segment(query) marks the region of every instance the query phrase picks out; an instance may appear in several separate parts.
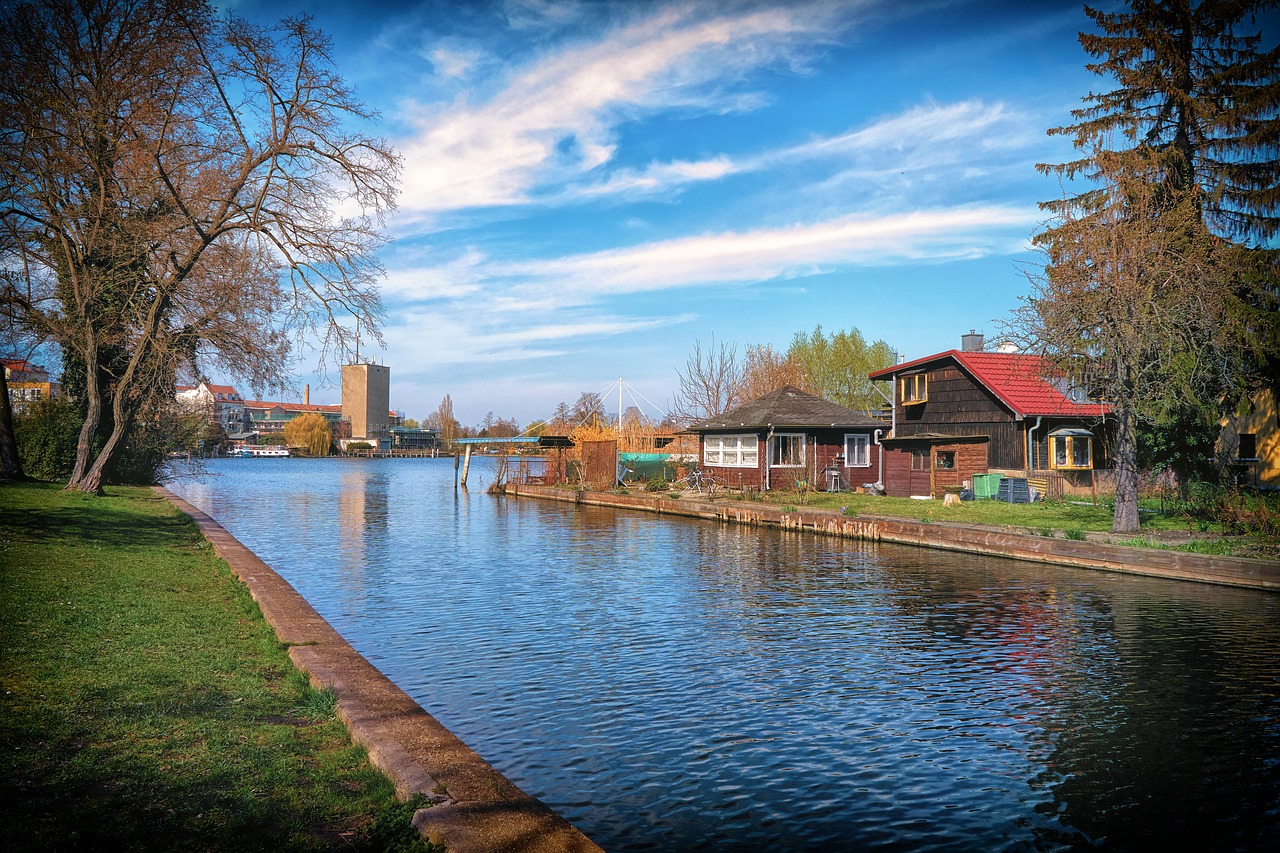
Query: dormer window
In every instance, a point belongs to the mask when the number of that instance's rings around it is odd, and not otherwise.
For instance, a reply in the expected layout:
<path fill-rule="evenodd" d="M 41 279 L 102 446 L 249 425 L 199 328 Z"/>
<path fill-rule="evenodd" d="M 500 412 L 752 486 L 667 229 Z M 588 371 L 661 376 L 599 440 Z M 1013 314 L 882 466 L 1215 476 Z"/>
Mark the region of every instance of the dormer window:
<path fill-rule="evenodd" d="M 922 373 L 900 377 L 900 397 L 903 405 L 912 405 L 927 402 L 927 374 Z"/>

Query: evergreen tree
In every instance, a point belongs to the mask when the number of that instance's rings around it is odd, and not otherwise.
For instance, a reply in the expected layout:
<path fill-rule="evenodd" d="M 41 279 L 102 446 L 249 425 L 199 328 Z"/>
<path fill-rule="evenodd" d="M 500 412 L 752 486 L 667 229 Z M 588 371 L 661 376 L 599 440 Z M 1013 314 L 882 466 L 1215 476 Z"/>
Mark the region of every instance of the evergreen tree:
<path fill-rule="evenodd" d="M 1238 30 L 1258 25 L 1258 15 L 1277 5 L 1273 0 L 1131 0 L 1129 12 L 1107 13 L 1084 7 L 1100 32 L 1079 34 L 1082 48 L 1098 61 L 1085 65 L 1092 72 L 1117 81 L 1117 89 L 1086 96 L 1085 106 L 1072 111 L 1075 124 L 1050 129 L 1049 134 L 1069 136 L 1085 156 L 1065 164 L 1039 166 L 1040 170 L 1071 179 L 1080 174 L 1091 179 L 1101 178 L 1095 148 L 1132 155 L 1131 168 L 1145 168 L 1147 151 L 1161 152 L 1161 175 L 1155 177 L 1172 193 L 1196 190 L 1196 204 L 1210 231 L 1224 237 L 1260 245 L 1280 231 L 1280 161 L 1275 158 L 1280 141 L 1280 44 L 1262 50 L 1262 33 L 1242 34 Z M 1044 205 L 1045 209 L 1094 211 L 1106 197 L 1095 187 Z"/>
<path fill-rule="evenodd" d="M 1275 257 L 1265 246 L 1280 230 L 1280 117 L 1280 47 L 1262 48 L 1261 34 L 1241 34 L 1271 2 L 1134 0 L 1127 11 L 1109 14 L 1085 8 L 1099 32 L 1080 34 L 1081 45 L 1096 60 L 1086 67 L 1119 85 L 1110 92 L 1090 94 L 1072 115 L 1077 122 L 1048 132 L 1070 136 L 1083 156 L 1071 162 L 1038 167 L 1069 181 L 1084 178 L 1086 188 L 1041 205 L 1055 215 L 1050 227 L 1035 238 L 1046 254 L 1045 274 L 1033 276 L 1034 292 L 1015 322 L 1033 346 L 1068 360 L 1087 355 L 1105 366 L 1104 392 L 1114 405 L 1120 429 L 1112 460 L 1117 479 L 1116 531 L 1136 530 L 1139 438 L 1168 447 L 1196 431 L 1206 438 L 1218 404 L 1239 392 L 1243 379 L 1267 361 L 1276 320 L 1262 269 L 1275 270 Z M 1204 454 L 1183 448 L 1185 459 Z"/>

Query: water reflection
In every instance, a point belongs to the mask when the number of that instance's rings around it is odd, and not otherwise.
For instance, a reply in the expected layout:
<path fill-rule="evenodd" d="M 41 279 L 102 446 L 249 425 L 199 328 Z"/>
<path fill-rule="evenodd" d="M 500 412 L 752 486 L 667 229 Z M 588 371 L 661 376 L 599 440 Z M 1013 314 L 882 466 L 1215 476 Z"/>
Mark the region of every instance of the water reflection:
<path fill-rule="evenodd" d="M 480 489 L 454 491 L 450 460 L 289 461 L 288 477 L 264 478 L 259 461 L 227 461 L 216 481 L 178 486 L 286 576 L 360 650 L 486 758 L 612 851 L 714 849 L 887 850 L 1236 849 L 1280 844 L 1280 674 L 1274 651 L 1280 638 L 1280 596 L 670 519 L 593 508 L 491 498 Z"/>

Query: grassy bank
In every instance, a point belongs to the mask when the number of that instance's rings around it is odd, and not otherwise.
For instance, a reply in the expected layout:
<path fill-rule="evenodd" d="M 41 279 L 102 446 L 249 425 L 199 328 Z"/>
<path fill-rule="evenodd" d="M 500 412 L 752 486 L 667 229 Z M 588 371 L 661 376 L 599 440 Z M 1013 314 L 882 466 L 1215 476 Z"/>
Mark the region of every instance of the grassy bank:
<path fill-rule="evenodd" d="M 50 485 L 0 485 L 0 824 L 9 850 L 423 850 L 408 822 L 413 808 L 396 802 L 391 783 L 371 765 L 335 716 L 332 695 L 312 689 L 293 666 L 246 590 L 207 546 L 189 519 L 147 489 L 111 488 L 106 498 L 65 493 Z"/>
<path fill-rule="evenodd" d="M 940 500 L 925 501 L 854 493 L 799 492 L 782 490 L 745 494 L 732 490 L 717 491 L 714 500 L 728 502 L 761 502 L 787 511 L 818 509 L 840 512 L 848 516 L 878 516 L 994 527 L 1005 531 L 1072 539 L 1085 539 L 1146 548 L 1168 548 L 1196 553 L 1280 559 L 1280 542 L 1274 532 L 1280 513 L 1280 496 L 1257 495 L 1243 501 L 1232 518 L 1208 521 L 1176 511 L 1161 511 L 1155 505 L 1141 509 L 1141 532 L 1135 535 L 1112 534 L 1113 512 L 1109 504 L 1088 502 L 1044 501 L 1028 504 L 1010 504 L 994 500 L 966 501 L 948 507 Z M 682 497 L 680 489 L 662 493 L 667 497 Z M 689 492 L 688 498 L 700 499 L 704 496 Z"/>

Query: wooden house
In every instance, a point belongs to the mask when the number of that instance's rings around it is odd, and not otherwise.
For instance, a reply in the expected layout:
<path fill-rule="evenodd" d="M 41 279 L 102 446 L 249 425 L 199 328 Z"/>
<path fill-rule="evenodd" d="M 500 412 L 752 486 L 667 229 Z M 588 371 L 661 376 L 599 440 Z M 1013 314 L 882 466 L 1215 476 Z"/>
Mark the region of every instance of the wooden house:
<path fill-rule="evenodd" d="M 794 488 L 799 480 L 818 489 L 845 489 L 879 481 L 880 459 L 876 439 L 886 431 L 886 423 L 788 385 L 724 413 L 691 425 L 687 431 L 698 435 L 700 465 L 720 483 L 732 488 L 769 490 Z"/>
<path fill-rule="evenodd" d="M 1034 355 L 981 351 L 982 335 L 968 335 L 961 350 L 949 350 L 868 374 L 872 380 L 889 380 L 894 385 L 891 436 L 883 439 L 886 493 L 893 496 L 938 496 L 972 482 L 973 475 L 995 470 L 1033 476 L 1038 472 L 1058 472 L 1069 488 L 1091 486 L 1093 469 L 1103 467 L 1107 405 L 1088 400 L 1065 380 L 1053 379 L 1046 361 Z"/>

